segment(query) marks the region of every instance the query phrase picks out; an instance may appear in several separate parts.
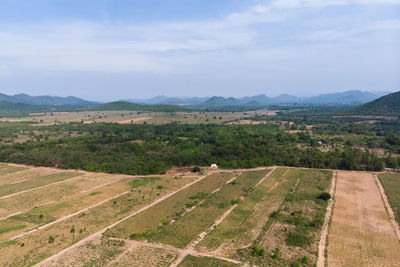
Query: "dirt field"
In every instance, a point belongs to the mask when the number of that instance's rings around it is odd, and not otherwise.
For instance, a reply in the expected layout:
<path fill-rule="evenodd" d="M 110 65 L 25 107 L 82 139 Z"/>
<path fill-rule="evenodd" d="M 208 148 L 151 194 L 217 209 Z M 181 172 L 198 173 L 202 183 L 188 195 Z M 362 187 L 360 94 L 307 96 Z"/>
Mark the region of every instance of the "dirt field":
<path fill-rule="evenodd" d="M 364 172 L 352 172 L 338 171 L 334 209 L 328 237 L 328 266 L 399 266 L 400 256 L 400 244 L 385 208 L 385 207 L 373 174 Z"/>

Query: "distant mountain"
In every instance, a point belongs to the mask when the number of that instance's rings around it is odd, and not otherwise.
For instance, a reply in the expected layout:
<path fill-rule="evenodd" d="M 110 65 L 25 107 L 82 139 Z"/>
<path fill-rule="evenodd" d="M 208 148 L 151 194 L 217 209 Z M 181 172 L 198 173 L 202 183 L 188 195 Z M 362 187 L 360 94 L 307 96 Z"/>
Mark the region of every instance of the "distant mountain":
<path fill-rule="evenodd" d="M 168 105 L 145 105 L 132 103 L 124 101 L 115 101 L 117 102 L 112 102 L 95 106 L 88 108 L 87 110 L 97 111 L 114 110 L 126 110 L 143 111 L 164 112 L 172 112 L 185 111 L 187 110 L 183 108 L 178 106 Z"/>
<path fill-rule="evenodd" d="M 308 98 L 303 100 L 303 103 L 316 104 L 342 105 L 359 105 L 376 99 L 381 96 L 370 92 L 366 92 L 353 90 L 354 91 L 349 91 L 338 93 L 324 94 L 313 97 Z"/>
<path fill-rule="evenodd" d="M 161 95 L 148 99 L 124 99 L 120 100 L 123 101 L 140 104 L 153 104 L 151 105 L 157 104 L 172 105 L 187 106 L 194 105 L 198 105 L 204 102 L 210 98 L 208 97 L 194 97 L 186 98 L 172 97 L 168 97 Z"/>
<path fill-rule="evenodd" d="M 153 98 L 142 100 L 137 99 L 127 100 L 129 102 L 141 104 L 164 104 L 186 106 L 198 108 L 221 107 L 267 106 L 272 105 L 302 104 L 312 105 L 349 106 L 354 105 L 352 106 L 363 104 L 378 98 L 388 92 L 366 92 L 353 90 L 351 91 L 341 92 L 337 93 L 323 94 L 311 97 L 300 97 L 284 94 L 274 97 L 269 97 L 264 94 L 239 98 L 235 98 L 231 97 L 227 98 L 219 96 L 207 97 L 202 98 L 200 97 L 186 98 L 159 96 Z"/>
<path fill-rule="evenodd" d="M 18 94 L 12 96 L 0 93 L 0 101 L 5 101 L 10 103 L 30 105 L 36 106 L 49 107 L 85 107 L 90 106 L 97 105 L 100 103 L 88 101 L 75 97 L 71 96 L 67 97 L 49 96 L 32 96 L 25 94 Z"/>
<path fill-rule="evenodd" d="M 365 104 L 352 109 L 351 112 L 353 113 L 370 115 L 368 114 L 375 115 L 396 115 L 400 116 L 400 91 L 398 92 L 389 94 L 384 96 Z"/>
<path fill-rule="evenodd" d="M 242 104 L 239 100 L 232 97 L 228 98 L 220 97 L 222 96 L 215 96 L 210 98 L 201 104 L 202 107 L 214 107 L 219 106 L 217 107 L 224 106 L 235 106 L 242 105 Z"/>

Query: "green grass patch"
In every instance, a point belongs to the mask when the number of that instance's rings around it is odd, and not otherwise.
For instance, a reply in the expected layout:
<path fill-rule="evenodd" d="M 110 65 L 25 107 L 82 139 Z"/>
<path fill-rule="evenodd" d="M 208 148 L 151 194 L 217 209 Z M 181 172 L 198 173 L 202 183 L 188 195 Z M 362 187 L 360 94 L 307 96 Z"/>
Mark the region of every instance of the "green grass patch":
<path fill-rule="evenodd" d="M 26 227 L 26 225 L 11 219 L 8 219 L 0 221 L 0 235 L 11 231 L 14 231 L 22 229 Z"/>
<path fill-rule="evenodd" d="M 93 192 L 92 192 L 88 195 L 92 196 L 97 195 L 103 193 L 100 191 L 95 191 Z"/>
<path fill-rule="evenodd" d="M 215 267 L 235 267 L 240 265 L 231 262 L 225 261 L 219 259 L 208 257 L 196 257 L 188 254 L 178 266 L 181 267 L 196 267 L 200 266 Z"/>
<path fill-rule="evenodd" d="M 180 248 L 183 248 L 195 239 L 200 233 L 208 228 L 227 210 L 231 207 L 231 201 L 235 202 L 239 198 L 244 194 L 243 189 L 253 187 L 259 180 L 265 176 L 268 170 L 264 170 L 260 171 L 253 171 L 245 172 L 236 179 L 237 184 L 230 184 L 226 185 L 219 191 L 205 199 L 204 203 L 182 217 L 178 218 L 175 223 L 170 224 L 166 226 L 161 226 L 147 236 L 147 239 L 151 241 L 167 243 Z"/>
<path fill-rule="evenodd" d="M 389 201 L 389 203 L 392 209 L 395 214 L 396 220 L 399 224 L 400 222 L 400 174 L 396 173 L 384 173 L 386 174 L 381 174 L 378 176 L 387 196 Z"/>
<path fill-rule="evenodd" d="M 12 166 L 11 166 L 5 166 L 7 167 L 2 167 L 0 170 L 0 175 L 3 175 L 16 172 L 26 170 L 30 168 L 26 167 Z"/>
<path fill-rule="evenodd" d="M 160 180 L 160 177 L 141 177 L 134 180 L 129 183 L 132 189 L 138 188 L 138 187 L 147 185 L 155 183 L 156 181 Z"/>

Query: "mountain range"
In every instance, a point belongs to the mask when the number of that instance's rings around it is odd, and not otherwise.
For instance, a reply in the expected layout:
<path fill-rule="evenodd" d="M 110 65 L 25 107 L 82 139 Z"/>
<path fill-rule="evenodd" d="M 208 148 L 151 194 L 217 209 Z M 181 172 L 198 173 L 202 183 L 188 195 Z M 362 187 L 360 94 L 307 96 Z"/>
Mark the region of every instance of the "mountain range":
<path fill-rule="evenodd" d="M 162 104 L 199 107 L 215 107 L 238 106 L 262 106 L 288 104 L 302 104 L 319 105 L 342 106 L 354 106 L 363 104 L 369 102 L 389 93 L 391 92 L 374 92 L 374 93 L 366 91 L 353 90 L 344 92 L 325 94 L 309 97 L 300 97 L 284 94 L 274 97 L 269 97 L 264 94 L 239 98 L 216 96 L 202 98 L 198 97 L 186 98 L 158 96 L 148 99 L 125 99 L 124 101 L 140 104 Z"/>

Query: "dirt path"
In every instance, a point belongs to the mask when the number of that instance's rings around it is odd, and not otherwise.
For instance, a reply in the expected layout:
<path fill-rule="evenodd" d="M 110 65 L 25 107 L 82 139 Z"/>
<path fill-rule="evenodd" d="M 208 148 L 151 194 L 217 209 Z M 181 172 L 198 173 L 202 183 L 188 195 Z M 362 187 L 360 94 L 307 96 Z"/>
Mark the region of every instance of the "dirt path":
<path fill-rule="evenodd" d="M 118 221 L 102 229 L 91 235 L 64 249 L 35 265 L 33 266 L 42 266 L 52 261 L 54 262 L 65 253 L 75 248 L 80 246 L 89 241 L 93 240 L 97 238 L 101 238 L 101 236 L 106 230 L 115 226 L 142 212 L 154 206 L 168 198 L 200 181 L 208 176 L 205 175 L 194 181 L 169 194 L 162 197 L 156 200 L 150 204 L 142 208 L 135 212 L 134 212 Z"/>
<path fill-rule="evenodd" d="M 395 219 L 395 215 L 389 203 L 387 196 L 381 183 L 377 175 L 375 174 L 374 174 L 376 181 L 376 183 L 378 187 L 382 198 L 384 202 L 384 204 L 389 216 L 393 227 L 400 242 L 400 231 L 399 226 L 396 221 Z"/>
<path fill-rule="evenodd" d="M 332 197 L 329 201 L 328 206 L 326 212 L 323 228 L 322 227 L 321 237 L 318 248 L 318 254 L 317 267 L 324 267 L 325 265 L 326 258 L 325 256 L 325 252 L 329 227 L 329 223 L 331 219 L 334 202 L 334 198 L 336 185 L 337 173 L 335 172 L 334 171 L 331 183 L 330 194 Z"/>
<path fill-rule="evenodd" d="M 188 254 L 198 257 L 210 257 L 237 264 L 244 265 L 244 263 L 239 261 L 224 257 L 220 256 L 212 255 L 207 253 L 201 252 L 196 251 L 192 249 L 183 249 L 177 248 L 173 246 L 165 244 L 154 243 L 150 243 L 139 241 L 134 240 L 118 239 L 114 239 L 113 237 L 113 240 L 121 240 L 129 244 L 129 248 L 127 249 L 128 253 L 134 249 L 139 247 L 141 246 L 145 246 L 155 248 L 170 250 L 177 252 L 179 256 L 178 257 L 176 261 L 172 264 L 169 266 L 177 266 L 176 262 L 177 264 L 178 259 L 183 258 L 179 261 L 178 265 Z M 124 255 L 120 255 L 119 257 L 108 264 L 105 266 L 110 266 L 114 263 L 118 262 L 118 258 L 122 257 Z M 122 253 L 125 254 L 127 253 Z"/>
<path fill-rule="evenodd" d="M 328 254 L 327 261 L 328 266 L 399 266 L 400 243 L 391 223 L 390 218 L 385 208 L 374 174 L 366 172 L 344 171 L 337 171 L 337 179 L 334 208 L 329 230 Z"/>

